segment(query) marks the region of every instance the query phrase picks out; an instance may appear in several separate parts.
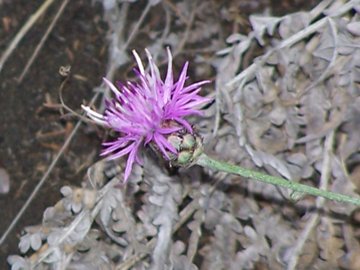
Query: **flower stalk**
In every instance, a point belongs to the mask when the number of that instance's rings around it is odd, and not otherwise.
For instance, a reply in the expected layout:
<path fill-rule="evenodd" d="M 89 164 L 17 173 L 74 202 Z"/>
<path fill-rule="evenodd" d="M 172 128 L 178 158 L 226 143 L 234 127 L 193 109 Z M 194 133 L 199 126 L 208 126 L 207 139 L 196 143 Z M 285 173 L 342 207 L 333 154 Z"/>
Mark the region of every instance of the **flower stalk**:
<path fill-rule="evenodd" d="M 360 199 L 349 196 L 320 189 L 306 185 L 287 180 L 280 177 L 271 176 L 263 173 L 248 169 L 238 166 L 224 162 L 215 160 L 203 153 L 198 158 L 195 163 L 198 165 L 212 169 L 225 172 L 242 176 L 247 178 L 265 183 L 287 188 L 293 191 L 320 197 L 335 201 L 349 203 L 360 206 Z"/>

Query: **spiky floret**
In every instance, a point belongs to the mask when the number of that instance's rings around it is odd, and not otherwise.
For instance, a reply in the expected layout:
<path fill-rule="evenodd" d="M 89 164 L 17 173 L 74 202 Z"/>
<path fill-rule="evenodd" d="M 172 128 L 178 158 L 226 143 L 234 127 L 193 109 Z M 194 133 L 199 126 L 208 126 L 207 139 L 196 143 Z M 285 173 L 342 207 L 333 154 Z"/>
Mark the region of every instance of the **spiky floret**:
<path fill-rule="evenodd" d="M 154 143 L 166 159 L 169 159 L 169 153 L 177 154 L 177 150 L 173 145 L 168 142 L 167 137 L 171 134 L 183 129 L 190 133 L 193 132 L 191 125 L 185 118 L 190 115 L 201 114 L 200 110 L 196 108 L 210 101 L 210 99 L 199 96 L 200 87 L 210 81 L 202 81 L 186 86 L 185 81 L 187 77 L 188 61 L 183 67 L 178 80 L 174 83 L 172 67 L 172 56 L 170 50 L 167 48 L 168 60 L 168 65 L 165 80 L 161 79 L 159 70 L 154 62 L 150 53 L 146 50 L 149 66 L 149 72 L 146 72 L 144 67 L 138 54 L 134 50 L 133 52 L 138 68 L 135 72 L 138 78 L 138 82 L 127 82 L 125 85 L 120 83 L 116 86 L 104 77 L 104 81 L 114 94 L 114 98 L 106 102 L 106 108 L 103 115 L 93 110 L 86 106 L 82 106 L 89 117 L 99 124 L 112 129 L 118 133 L 118 137 L 115 140 L 103 143 L 104 149 L 100 155 L 109 155 L 109 159 L 115 159 L 127 155 L 128 157 L 124 175 L 124 182 L 128 179 L 134 162 L 142 164 L 139 152 L 141 145 L 145 146 L 150 143 Z"/>

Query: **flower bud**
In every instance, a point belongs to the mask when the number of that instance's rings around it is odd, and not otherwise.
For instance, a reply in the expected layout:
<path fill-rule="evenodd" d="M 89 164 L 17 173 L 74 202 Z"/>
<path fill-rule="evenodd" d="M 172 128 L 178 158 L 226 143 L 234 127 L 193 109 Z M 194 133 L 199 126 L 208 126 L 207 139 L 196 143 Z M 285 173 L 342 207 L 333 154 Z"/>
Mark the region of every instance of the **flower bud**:
<path fill-rule="evenodd" d="M 170 162 L 172 165 L 184 167 L 188 167 L 192 165 L 196 159 L 203 151 L 202 138 L 197 134 L 192 134 L 188 133 L 182 134 L 178 132 L 168 137 L 168 142 L 174 146 L 179 153 L 170 155 Z"/>

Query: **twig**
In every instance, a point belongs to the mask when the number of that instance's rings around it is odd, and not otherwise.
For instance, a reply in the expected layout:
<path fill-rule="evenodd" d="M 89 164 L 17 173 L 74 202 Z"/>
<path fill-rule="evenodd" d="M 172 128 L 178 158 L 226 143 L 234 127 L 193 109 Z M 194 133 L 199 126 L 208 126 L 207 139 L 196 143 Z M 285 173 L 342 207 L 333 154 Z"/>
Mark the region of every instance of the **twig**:
<path fill-rule="evenodd" d="M 165 25 L 163 28 L 162 34 L 160 38 L 157 40 L 159 40 L 157 43 L 157 47 L 162 49 L 163 46 L 165 42 L 165 40 L 168 35 L 170 31 L 171 23 L 171 15 L 169 9 L 167 8 L 163 5 L 163 7 L 165 14 Z M 153 58 L 156 63 L 160 53 L 160 50 L 158 50 L 154 53 L 153 54 Z M 161 65 L 165 63 L 166 62 L 159 64 Z"/>
<path fill-rule="evenodd" d="M 78 113 L 72 109 L 68 106 L 66 104 L 64 101 L 63 96 L 63 91 L 64 87 L 61 87 L 59 91 L 59 97 L 61 106 L 70 113 L 82 120 L 83 122 L 90 123 L 94 124 L 95 122 L 87 117 L 80 113 Z"/>
<path fill-rule="evenodd" d="M 135 38 L 137 33 L 139 29 L 150 9 L 153 4 L 149 0 L 147 5 L 143 11 L 139 19 L 129 35 L 124 45 L 120 46 L 119 40 L 114 40 L 110 43 L 117 48 L 111 49 L 110 60 L 116 58 L 113 54 L 118 50 L 125 51 L 129 46 L 131 41 Z M 121 11 L 120 22 L 122 23 L 118 23 L 115 28 L 117 33 L 118 37 L 122 36 L 126 23 L 122 21 L 127 17 L 127 14 L 129 5 L 125 2 Z M 107 73 L 105 77 L 109 80 L 112 81 L 116 68 L 118 68 L 118 64 L 111 60 L 110 65 Z M 103 83 L 100 88 L 104 88 L 103 96 L 100 107 L 99 112 L 104 110 L 105 99 L 109 97 L 109 92 L 108 88 L 105 88 Z"/>
<path fill-rule="evenodd" d="M 175 59 L 175 56 L 179 54 L 183 49 L 188 39 L 190 32 L 192 26 L 198 9 L 196 0 L 193 4 L 192 12 L 191 12 L 190 16 L 187 21 L 187 25 L 183 36 L 174 52 L 173 56 Z"/>
<path fill-rule="evenodd" d="M 27 22 L 26 22 L 20 30 L 7 48 L 3 54 L 0 59 L 0 73 L 5 63 L 17 46 L 18 44 L 21 40 L 23 38 L 33 25 L 34 25 L 41 15 L 43 15 L 48 8 L 54 1 L 55 0 L 46 0 L 33 15 L 31 15 Z"/>
<path fill-rule="evenodd" d="M 44 35 L 37 46 L 27 63 L 20 76 L 17 81 L 18 81 L 19 85 L 23 80 L 29 69 L 43 46 L 49 35 L 53 29 L 56 23 L 60 17 L 68 3 L 69 3 L 69 0 L 64 0 L 54 18 L 49 26 L 46 31 Z"/>
<path fill-rule="evenodd" d="M 301 233 L 292 251 L 291 257 L 287 266 L 287 270 L 295 270 L 301 253 L 307 240 L 317 224 L 319 220 L 319 213 L 317 212 L 313 213 L 310 219 L 307 223 L 304 229 Z M 326 138 L 324 145 L 324 154 L 319 188 L 326 190 L 327 188 L 330 175 L 331 171 L 331 160 L 332 150 L 334 139 L 334 131 L 332 131 Z M 325 201 L 321 196 L 316 199 L 316 205 L 317 209 L 322 208 Z"/>
<path fill-rule="evenodd" d="M 130 43 L 136 35 L 138 31 L 146 16 L 150 10 L 151 6 L 153 5 L 152 2 L 153 1 L 148 1 L 148 2 L 139 19 L 134 27 L 132 31 L 127 39 L 127 40 L 123 47 L 127 48 L 128 47 Z"/>
<path fill-rule="evenodd" d="M 309 12 L 311 20 L 312 20 L 318 17 L 327 7 L 335 1 L 333 0 L 323 0 Z"/>
<path fill-rule="evenodd" d="M 37 194 L 45 182 L 55 166 L 62 155 L 63 154 L 73 138 L 80 127 L 83 120 L 79 120 L 72 131 L 67 138 L 63 145 L 59 151 L 43 176 L 30 195 L 23 206 L 22 207 L 7 229 L 3 234 L 0 240 L 0 246 L 2 245 L 10 233 L 14 228 Z M 92 99 L 90 103 L 90 105 L 94 103 L 99 93 L 96 93 Z M 64 87 L 67 81 L 67 79 L 65 79 L 62 84 L 61 83 L 60 89 Z"/>
<path fill-rule="evenodd" d="M 275 52 L 284 48 L 291 46 L 306 37 L 317 31 L 325 25 L 327 21 L 327 17 L 324 18 L 309 26 L 293 35 L 287 39 L 282 41 L 279 45 L 272 49 L 268 51 L 265 55 L 260 58 L 260 60 L 252 64 L 247 68 L 240 73 L 224 86 L 229 87 L 233 87 L 236 83 L 240 82 L 241 85 L 245 83 L 244 80 L 254 74 L 258 67 L 264 64 L 269 57 Z"/>
<path fill-rule="evenodd" d="M 254 74 L 259 66 L 263 65 L 270 56 L 275 52 L 282 49 L 293 45 L 303 39 L 314 33 L 324 26 L 329 20 L 329 16 L 327 16 L 310 25 L 295 34 L 284 40 L 280 44 L 274 48 L 270 50 L 264 55 L 256 62 L 251 65 L 240 73 L 224 86 L 227 88 L 234 87 L 235 84 L 239 83 L 241 89 L 245 83 L 247 78 Z M 351 9 L 356 3 L 356 1 L 351 1 L 342 7 L 341 12 L 343 13 Z M 326 8 L 328 5 L 320 5 L 315 8 L 316 10 L 312 15 L 318 14 L 320 8 Z M 339 15 L 338 13 L 333 16 Z"/>
<path fill-rule="evenodd" d="M 117 22 L 114 26 L 112 23 L 112 14 L 109 15 L 107 21 L 110 28 L 110 31 L 114 31 L 115 34 L 111 35 L 112 39 L 110 40 L 109 51 L 109 61 L 107 71 L 105 76 L 108 80 L 112 81 L 115 72 L 119 65 L 120 64 L 115 61 L 118 57 L 116 55 L 118 51 L 122 42 L 122 38 L 126 24 L 127 14 L 128 16 L 129 5 L 128 3 L 124 3 L 119 13 L 116 18 L 117 18 Z M 101 89 L 103 94 L 100 106 L 99 111 L 104 111 L 105 107 L 105 99 L 109 98 L 110 93 L 108 89 L 106 88 L 104 82 L 97 88 Z M 114 12 L 117 13 L 117 10 Z"/>
<path fill-rule="evenodd" d="M 332 18 L 330 17 L 326 17 L 327 20 L 331 31 L 334 49 L 333 50 L 332 56 L 329 63 L 326 68 L 318 78 L 307 87 L 303 90 L 298 92 L 297 98 L 299 99 L 304 95 L 310 90 L 312 89 L 320 83 L 324 81 L 329 74 L 329 73 L 334 66 L 335 65 L 338 54 L 338 41 L 337 43 L 338 38 L 337 34 L 337 30 Z"/>
<path fill-rule="evenodd" d="M 175 4 L 168 0 L 163 0 L 163 3 L 169 7 L 169 8 L 175 12 L 175 13 L 180 19 L 183 23 L 187 23 L 188 21 L 188 20 L 179 10 L 176 6 Z"/>

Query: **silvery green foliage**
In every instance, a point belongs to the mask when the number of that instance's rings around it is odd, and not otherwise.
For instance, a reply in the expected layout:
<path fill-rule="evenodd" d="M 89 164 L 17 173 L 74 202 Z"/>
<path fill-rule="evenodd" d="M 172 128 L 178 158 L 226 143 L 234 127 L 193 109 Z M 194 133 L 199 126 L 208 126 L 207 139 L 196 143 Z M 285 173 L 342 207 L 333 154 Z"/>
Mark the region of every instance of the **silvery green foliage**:
<path fill-rule="evenodd" d="M 172 269 L 177 270 L 187 269 L 190 270 L 194 270 L 198 269 L 189 259 L 188 257 L 184 255 L 185 249 L 186 248 L 184 243 L 180 241 L 176 241 L 178 242 L 173 243 L 170 253 L 170 260 L 172 264 Z"/>
<path fill-rule="evenodd" d="M 60 191 L 64 197 L 63 202 L 64 202 L 64 206 L 67 211 L 71 211 L 75 213 L 79 213 L 82 208 L 82 202 L 76 200 L 76 192 L 75 192 L 68 186 L 63 186 Z"/>
<path fill-rule="evenodd" d="M 30 263 L 28 259 L 18 255 L 10 255 L 7 260 L 10 265 L 12 270 L 30 270 L 31 268 Z"/>
<path fill-rule="evenodd" d="M 311 13 L 302 12 L 280 17 L 267 17 L 251 16 L 250 21 L 254 30 L 248 36 L 234 35 L 228 39 L 231 46 L 221 52 L 224 63 L 218 67 L 217 81 L 223 86 L 219 93 L 219 101 L 226 106 L 220 106 L 220 113 L 226 113 L 225 118 L 237 134 L 236 140 L 241 148 L 245 150 L 254 165 L 268 169 L 272 173 L 277 173 L 287 178 L 296 180 L 311 176 L 316 168 L 316 162 L 323 151 L 321 140 L 331 128 L 338 127 L 349 112 L 344 103 L 340 105 L 339 98 L 345 101 L 348 96 L 356 97 L 358 93 L 357 75 L 358 49 L 355 45 L 359 38 L 350 32 L 359 16 L 353 16 L 350 21 L 340 17 L 326 17 L 311 25 Z M 254 41 L 266 47 L 267 53 L 254 59 L 254 63 L 239 73 L 235 74 L 245 53 Z M 323 83 L 329 77 L 332 87 L 340 87 L 346 91 L 329 91 L 329 86 Z M 306 151 L 293 151 L 283 154 L 287 150 L 295 148 L 300 143 L 306 147 Z M 339 112 L 330 112 L 331 104 L 339 104 Z M 264 193 L 273 193 L 274 189 L 262 185 L 257 190 L 265 188 Z M 272 39 L 273 47 L 264 44 L 264 36 Z M 315 33 L 307 45 L 304 40 L 311 33 Z M 329 111 L 334 120 L 326 123 Z M 271 38 L 276 32 L 280 34 L 281 39 Z M 300 75 L 311 80 L 299 80 Z M 304 137 L 298 137 L 302 133 L 308 134 Z M 230 149 L 235 152 L 233 145 Z M 350 55 L 354 56 L 346 59 Z"/>
<path fill-rule="evenodd" d="M 347 1 L 345 6 L 339 1 L 334 1 L 330 4 L 322 3 L 311 12 L 302 12 L 279 17 L 251 16 L 250 21 L 254 30 L 247 36 L 235 34 L 228 38 L 229 47 L 218 53 L 222 60 L 217 66 L 218 71 L 216 81 L 217 99 L 218 107 L 216 113 L 222 121 L 217 122 L 216 141 L 210 149 L 215 151 L 221 159 L 230 160 L 245 167 L 261 168 L 273 175 L 281 175 L 295 181 L 308 179 L 310 185 L 318 185 L 319 181 L 327 178 L 329 190 L 358 197 L 354 189 L 359 187 L 357 176 L 349 177 L 348 165 L 358 163 L 359 138 L 354 135 L 358 130 L 358 104 L 360 93 L 359 82 L 359 35 L 356 27 L 359 20 L 358 1 Z M 237 253 L 235 267 L 242 269 L 252 269 L 265 258 L 268 265 L 277 266 L 282 269 L 295 260 L 299 259 L 297 269 L 306 269 L 325 266 L 319 260 L 313 265 L 311 259 L 300 261 L 301 257 L 308 252 L 307 247 L 316 254 L 317 245 L 311 234 L 312 230 L 300 232 L 291 229 L 281 215 L 253 208 L 247 203 L 240 206 L 243 208 L 241 216 L 252 223 L 243 227 L 240 243 L 242 247 L 246 244 L 246 249 Z M 214 174 L 215 177 L 229 183 L 236 182 L 253 194 L 283 204 L 284 199 L 294 196 L 274 187 L 250 181 L 238 183 L 238 177 Z M 336 264 L 342 255 L 340 248 L 344 243 L 342 238 L 334 235 L 334 222 L 330 219 L 323 223 L 331 224 L 324 229 L 329 237 L 328 244 L 335 255 L 327 265 L 336 268 Z M 260 44 L 265 52 L 246 67 L 242 61 L 253 44 Z M 350 215 L 354 209 L 352 205 L 334 204 L 326 205 L 334 212 Z M 324 140 L 335 132 L 339 136 L 347 136 L 342 145 L 325 146 Z M 221 262 L 208 260 L 208 265 L 214 268 L 221 267 Z M 308 215 L 303 222 L 297 221 L 298 226 L 306 226 L 312 219 Z M 223 256 L 221 252 L 213 248 L 211 258 Z M 305 199 L 301 203 L 305 208 L 315 203 Z M 331 155 L 329 164 L 324 166 L 326 153 Z M 303 234 L 310 238 L 301 243 L 299 239 Z M 286 212 L 287 207 L 282 205 L 280 212 Z M 320 248 L 330 252 L 324 245 Z M 337 136 L 333 143 L 340 142 Z M 277 238 L 276 233 L 285 234 Z M 233 199 L 232 203 L 241 199 Z"/>
<path fill-rule="evenodd" d="M 21 253 L 28 253 L 32 250 L 36 252 L 35 259 L 30 260 L 17 256 L 13 256 L 9 257 L 9 262 L 12 266 L 12 269 L 18 269 L 25 266 L 32 270 L 35 266 L 39 269 L 50 269 L 47 267 L 52 267 L 64 269 L 99 269 L 100 266 L 110 266 L 112 261 L 112 256 L 120 256 L 120 250 L 114 253 L 112 245 L 99 242 L 100 233 L 90 228 L 94 225 L 95 218 L 99 219 L 99 223 L 105 227 L 109 225 L 109 220 L 112 220 L 113 209 L 117 207 L 119 203 L 120 196 L 116 196 L 116 191 L 121 189 L 115 189 L 113 186 L 119 182 L 117 177 L 97 190 L 91 187 L 95 183 L 104 183 L 104 179 L 89 179 L 97 173 L 88 173 L 89 178 L 87 183 L 81 188 L 65 186 L 60 190 L 64 197 L 55 206 L 47 208 L 44 213 L 42 225 L 30 227 L 25 229 L 26 233 L 21 238 L 19 245 Z M 135 186 L 139 179 L 139 171 L 137 168 L 132 175 Z M 99 167 L 103 168 L 107 167 L 100 162 Z M 102 174 L 103 178 L 105 174 L 103 170 Z M 96 172 L 96 168 L 92 170 Z"/>
<path fill-rule="evenodd" d="M 166 174 L 149 159 L 146 159 L 144 175 L 146 175 L 146 179 L 149 183 L 150 189 L 146 197 L 151 206 L 148 209 L 147 215 L 153 225 L 157 227 L 157 240 L 152 255 L 153 262 L 151 268 L 154 269 L 169 269 L 171 262 L 170 263 L 169 258 L 172 242 L 172 236 L 175 223 L 178 218 L 178 206 L 182 200 L 182 187 L 177 178 L 171 177 Z"/>
<path fill-rule="evenodd" d="M 36 251 L 41 247 L 44 236 L 42 232 L 40 230 L 28 228 L 28 229 L 25 235 L 21 236 L 19 244 L 19 249 L 21 253 L 26 253 L 30 248 L 35 251 Z M 34 233 L 28 232 L 30 231 L 35 231 Z"/>

